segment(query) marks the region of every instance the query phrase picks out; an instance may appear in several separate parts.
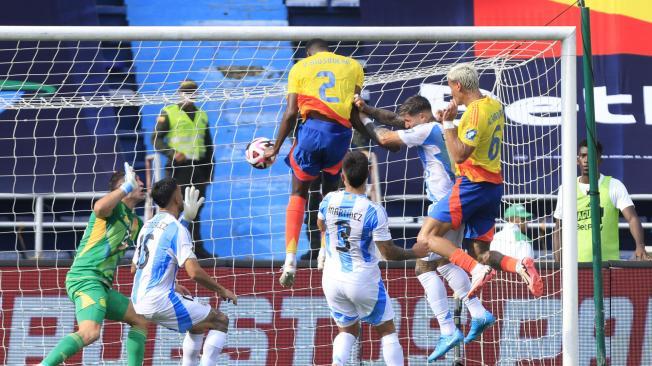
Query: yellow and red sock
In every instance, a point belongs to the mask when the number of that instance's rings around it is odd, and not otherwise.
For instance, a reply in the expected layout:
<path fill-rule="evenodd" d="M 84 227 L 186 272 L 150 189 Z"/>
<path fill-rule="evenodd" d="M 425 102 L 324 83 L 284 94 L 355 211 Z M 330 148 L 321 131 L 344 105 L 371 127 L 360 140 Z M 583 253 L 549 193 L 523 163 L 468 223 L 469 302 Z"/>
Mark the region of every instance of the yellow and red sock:
<path fill-rule="evenodd" d="M 503 271 L 512 273 L 516 273 L 516 267 L 518 263 L 518 260 L 512 257 L 510 257 L 505 255 L 501 260 L 500 266 Z"/>
<path fill-rule="evenodd" d="M 304 218 L 306 199 L 300 196 L 295 195 L 291 195 L 289 201 L 286 211 L 286 253 L 296 254 L 299 237 Z"/>
<path fill-rule="evenodd" d="M 475 266 L 479 263 L 465 252 L 461 248 L 457 248 L 450 257 L 449 261 L 454 264 L 465 270 L 466 272 L 470 274 Z"/>

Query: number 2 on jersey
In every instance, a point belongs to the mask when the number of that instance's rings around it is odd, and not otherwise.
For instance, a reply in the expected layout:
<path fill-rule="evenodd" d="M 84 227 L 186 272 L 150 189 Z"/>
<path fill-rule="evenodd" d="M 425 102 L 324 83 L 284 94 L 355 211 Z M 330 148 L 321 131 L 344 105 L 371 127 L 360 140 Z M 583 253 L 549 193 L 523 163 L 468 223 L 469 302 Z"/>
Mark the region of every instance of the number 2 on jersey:
<path fill-rule="evenodd" d="M 319 95 L 320 99 L 326 102 L 331 103 L 339 103 L 339 97 L 327 97 L 326 94 L 327 89 L 332 89 L 335 85 L 335 77 L 333 73 L 329 71 L 321 71 L 316 74 L 318 78 L 324 77 L 328 78 L 328 81 L 324 82 L 320 87 L 319 91 Z"/>

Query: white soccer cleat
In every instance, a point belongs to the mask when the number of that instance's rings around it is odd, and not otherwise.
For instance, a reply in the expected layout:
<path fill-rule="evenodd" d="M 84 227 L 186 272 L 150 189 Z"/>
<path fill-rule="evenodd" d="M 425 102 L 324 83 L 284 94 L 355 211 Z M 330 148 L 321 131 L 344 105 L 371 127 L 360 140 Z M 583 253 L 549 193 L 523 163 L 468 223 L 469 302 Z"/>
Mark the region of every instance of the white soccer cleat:
<path fill-rule="evenodd" d="M 491 280 L 496 273 L 496 271 L 489 266 L 478 263 L 472 272 L 471 288 L 467 295 L 467 299 L 477 295 L 481 290 L 484 285 Z"/>

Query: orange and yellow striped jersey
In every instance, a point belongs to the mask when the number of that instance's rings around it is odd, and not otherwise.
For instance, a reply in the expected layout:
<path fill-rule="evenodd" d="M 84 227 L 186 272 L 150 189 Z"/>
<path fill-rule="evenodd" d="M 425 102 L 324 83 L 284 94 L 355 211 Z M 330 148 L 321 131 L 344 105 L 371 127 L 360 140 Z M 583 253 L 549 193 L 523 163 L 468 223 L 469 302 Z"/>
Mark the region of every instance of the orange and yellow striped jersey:
<path fill-rule="evenodd" d="M 465 176 L 473 182 L 489 182 L 497 184 L 502 184 L 501 165 L 501 153 L 505 118 L 501 102 L 486 96 L 469 104 L 461 119 L 458 129 L 458 138 L 465 144 L 476 148 L 467 160 L 456 166 L 456 172 L 458 176 Z"/>
<path fill-rule="evenodd" d="M 330 52 L 320 52 L 296 63 L 290 71 L 288 81 L 288 94 L 297 94 L 298 107 L 304 120 L 309 112 L 314 111 L 339 122 L 343 126 L 351 128 L 350 117 L 356 86 L 361 88 L 364 80 L 364 73 L 362 67 L 355 59 Z"/>

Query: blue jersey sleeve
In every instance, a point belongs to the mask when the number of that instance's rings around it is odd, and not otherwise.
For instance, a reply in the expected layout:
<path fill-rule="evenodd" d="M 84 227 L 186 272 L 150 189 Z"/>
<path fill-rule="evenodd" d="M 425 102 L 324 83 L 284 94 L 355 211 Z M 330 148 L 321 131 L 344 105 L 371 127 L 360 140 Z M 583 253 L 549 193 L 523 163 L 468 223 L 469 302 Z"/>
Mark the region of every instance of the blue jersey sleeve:
<path fill-rule="evenodd" d="M 328 206 L 331 196 L 329 192 L 322 200 L 319 206 L 318 215 L 318 219 L 323 220 L 325 220 Z"/>
<path fill-rule="evenodd" d="M 389 228 L 389 221 L 385 210 L 381 205 L 374 204 L 369 207 L 370 212 L 372 213 L 369 224 L 372 231 L 373 239 L 375 241 L 383 241 L 392 240 L 391 234 Z"/>

